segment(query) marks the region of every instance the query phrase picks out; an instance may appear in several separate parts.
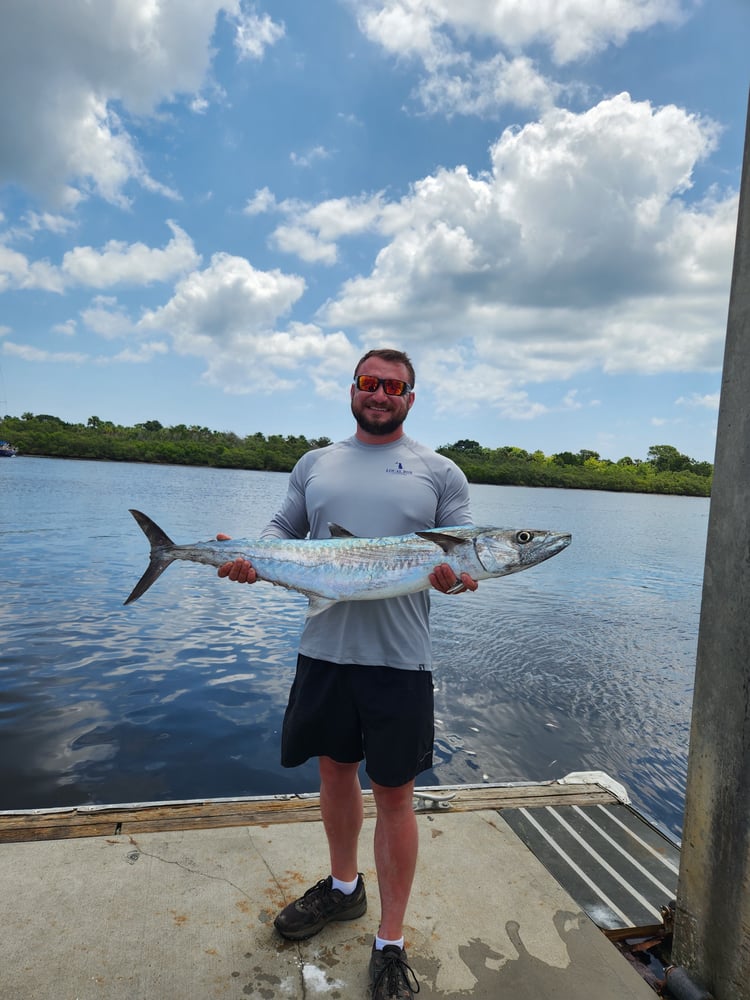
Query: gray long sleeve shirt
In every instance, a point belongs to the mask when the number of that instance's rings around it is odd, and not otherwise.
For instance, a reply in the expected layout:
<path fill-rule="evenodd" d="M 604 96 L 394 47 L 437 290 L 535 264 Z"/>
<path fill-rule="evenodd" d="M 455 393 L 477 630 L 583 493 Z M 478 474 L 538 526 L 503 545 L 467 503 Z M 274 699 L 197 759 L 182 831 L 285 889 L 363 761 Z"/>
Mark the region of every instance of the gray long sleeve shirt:
<path fill-rule="evenodd" d="M 264 537 L 291 538 L 329 538 L 329 523 L 337 523 L 355 535 L 369 537 L 405 534 L 419 529 L 471 525 L 468 484 L 463 473 L 453 462 L 404 435 L 391 444 L 366 445 L 353 436 L 343 441 L 305 454 L 291 472 L 287 496 L 263 533 Z M 306 621 L 299 648 L 307 656 L 332 662 L 390 666 L 403 669 L 430 670 L 432 661 L 429 628 L 429 592 L 423 591 L 415 594 L 379 600 L 341 602 Z"/>

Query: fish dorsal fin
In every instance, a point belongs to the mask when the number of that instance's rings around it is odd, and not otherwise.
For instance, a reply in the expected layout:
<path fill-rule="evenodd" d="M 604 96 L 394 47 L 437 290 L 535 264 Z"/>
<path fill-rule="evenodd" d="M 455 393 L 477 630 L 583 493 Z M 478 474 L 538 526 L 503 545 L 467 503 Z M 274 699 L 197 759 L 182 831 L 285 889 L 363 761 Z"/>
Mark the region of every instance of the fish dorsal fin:
<path fill-rule="evenodd" d="M 445 533 L 433 530 L 427 530 L 425 531 L 418 531 L 414 533 L 422 538 L 432 542 L 439 546 L 446 554 L 450 554 L 455 547 L 463 543 L 466 539 Z"/>
<path fill-rule="evenodd" d="M 347 529 L 336 523 L 329 522 L 328 526 L 331 538 L 353 538 L 358 537 Z"/>

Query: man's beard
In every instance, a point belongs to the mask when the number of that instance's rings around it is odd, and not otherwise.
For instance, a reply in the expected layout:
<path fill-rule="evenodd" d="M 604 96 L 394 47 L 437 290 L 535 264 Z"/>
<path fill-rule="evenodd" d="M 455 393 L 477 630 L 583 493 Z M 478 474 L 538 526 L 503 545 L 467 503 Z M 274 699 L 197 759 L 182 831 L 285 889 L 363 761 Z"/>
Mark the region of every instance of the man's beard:
<path fill-rule="evenodd" d="M 367 411 L 364 407 L 358 411 L 352 401 L 351 407 L 352 413 L 356 421 L 362 430 L 373 435 L 380 436 L 386 436 L 397 430 L 403 423 L 409 410 L 405 408 L 403 412 L 395 411 L 391 411 L 390 419 L 381 421 L 370 420 L 368 416 Z"/>

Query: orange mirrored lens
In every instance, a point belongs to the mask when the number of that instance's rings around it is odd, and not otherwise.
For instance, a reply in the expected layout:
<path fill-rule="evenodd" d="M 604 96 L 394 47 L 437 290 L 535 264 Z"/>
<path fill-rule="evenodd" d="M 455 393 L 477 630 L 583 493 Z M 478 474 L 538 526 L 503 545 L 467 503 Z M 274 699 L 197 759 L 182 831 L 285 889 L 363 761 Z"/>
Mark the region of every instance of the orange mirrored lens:
<path fill-rule="evenodd" d="M 405 393 L 408 388 L 408 384 L 401 380 L 391 379 L 383 380 L 384 389 L 387 395 L 401 395 Z"/>
<path fill-rule="evenodd" d="M 360 375 L 355 378 L 355 385 L 359 390 L 374 393 L 382 383 L 386 395 L 391 395 L 400 396 L 406 393 L 410 388 L 409 384 L 401 380 L 395 379 L 381 379 L 375 376 L 365 375 Z"/>

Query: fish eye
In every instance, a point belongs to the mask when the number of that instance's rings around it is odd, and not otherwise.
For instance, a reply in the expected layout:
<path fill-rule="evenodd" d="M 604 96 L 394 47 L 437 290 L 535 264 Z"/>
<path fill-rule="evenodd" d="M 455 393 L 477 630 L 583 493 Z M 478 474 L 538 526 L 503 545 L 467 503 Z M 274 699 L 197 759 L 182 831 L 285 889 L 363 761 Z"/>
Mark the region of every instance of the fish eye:
<path fill-rule="evenodd" d="M 517 532 L 516 537 L 516 541 L 520 544 L 526 544 L 532 540 L 534 536 L 532 532 L 527 530 L 522 530 Z"/>

